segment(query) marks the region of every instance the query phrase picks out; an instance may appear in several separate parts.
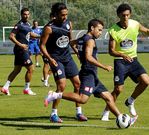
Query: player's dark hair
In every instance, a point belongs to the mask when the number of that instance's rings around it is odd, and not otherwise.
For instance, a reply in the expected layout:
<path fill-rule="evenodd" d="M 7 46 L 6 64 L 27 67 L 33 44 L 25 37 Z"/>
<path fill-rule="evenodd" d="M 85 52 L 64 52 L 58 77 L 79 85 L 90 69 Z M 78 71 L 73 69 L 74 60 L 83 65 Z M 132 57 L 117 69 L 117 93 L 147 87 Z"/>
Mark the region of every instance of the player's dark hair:
<path fill-rule="evenodd" d="M 53 3 L 51 10 L 51 14 L 54 16 L 56 16 L 61 10 L 66 9 L 67 9 L 67 6 L 63 3 L 58 2 L 54 4 Z"/>
<path fill-rule="evenodd" d="M 104 26 L 104 23 L 100 20 L 95 18 L 95 19 L 90 20 L 88 24 L 88 31 L 91 31 L 91 26 L 95 27 L 99 24 L 102 24 L 100 25 Z"/>
<path fill-rule="evenodd" d="M 128 4 L 124 3 L 120 5 L 119 4 L 119 8 L 118 6 L 116 13 L 117 11 L 117 15 L 127 10 L 129 10 L 131 14 L 132 11 L 131 8 Z"/>
<path fill-rule="evenodd" d="M 38 22 L 37 20 L 33 20 L 33 23 Z"/>
<path fill-rule="evenodd" d="M 29 9 L 28 8 L 23 8 L 21 11 L 21 16 L 25 11 L 29 11 Z"/>

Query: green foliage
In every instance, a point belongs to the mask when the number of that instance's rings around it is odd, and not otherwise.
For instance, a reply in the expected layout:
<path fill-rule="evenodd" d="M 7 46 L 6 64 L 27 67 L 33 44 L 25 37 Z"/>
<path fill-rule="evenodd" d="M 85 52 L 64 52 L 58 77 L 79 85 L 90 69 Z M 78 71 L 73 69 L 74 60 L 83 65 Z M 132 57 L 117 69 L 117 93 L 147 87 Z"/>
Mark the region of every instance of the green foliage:
<path fill-rule="evenodd" d="M 149 18 L 148 14 L 149 10 L 149 4 L 148 0 L 141 0 L 143 1 L 137 0 L 91 0 L 50 0 L 52 1 L 46 0 L 21 0 L 22 4 L 22 7 L 26 7 L 30 8 L 31 16 L 30 20 L 36 19 L 38 20 L 40 25 L 45 25 L 49 20 L 50 9 L 53 3 L 58 2 L 67 2 L 67 6 L 69 10 L 69 18 L 73 21 L 74 27 L 74 29 L 86 29 L 86 24 L 90 19 L 94 18 L 98 18 L 104 21 L 105 25 L 105 28 L 107 28 L 117 21 L 116 10 L 117 6 L 121 3 L 126 2 L 124 3 L 129 3 L 132 7 L 133 10 L 132 15 L 133 13 L 133 18 L 139 21 L 146 26 L 149 26 L 148 22 Z M 20 14 L 20 9 L 19 0 L 1 0 L 0 5 L 0 26 L 12 26 L 18 21 Z"/>

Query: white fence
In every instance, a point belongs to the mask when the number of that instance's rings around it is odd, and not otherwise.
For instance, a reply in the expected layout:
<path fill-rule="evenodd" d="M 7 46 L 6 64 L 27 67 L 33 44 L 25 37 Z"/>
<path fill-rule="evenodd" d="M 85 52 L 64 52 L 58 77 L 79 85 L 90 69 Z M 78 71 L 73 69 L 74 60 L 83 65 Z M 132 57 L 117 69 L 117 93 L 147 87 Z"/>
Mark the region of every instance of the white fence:
<path fill-rule="evenodd" d="M 98 52 L 101 53 L 107 53 L 108 51 L 108 38 L 109 38 L 106 28 L 103 32 L 102 36 L 98 39 L 96 40 L 98 48 Z M 13 54 L 13 49 L 14 45 L 6 36 L 5 31 L 3 37 L 4 37 L 3 41 L 0 41 L 0 54 Z M 138 38 L 138 52 L 149 52 L 149 38 Z M 74 30 L 73 33 L 73 38 L 75 39 L 81 36 L 85 33 L 86 33 L 86 30 Z"/>

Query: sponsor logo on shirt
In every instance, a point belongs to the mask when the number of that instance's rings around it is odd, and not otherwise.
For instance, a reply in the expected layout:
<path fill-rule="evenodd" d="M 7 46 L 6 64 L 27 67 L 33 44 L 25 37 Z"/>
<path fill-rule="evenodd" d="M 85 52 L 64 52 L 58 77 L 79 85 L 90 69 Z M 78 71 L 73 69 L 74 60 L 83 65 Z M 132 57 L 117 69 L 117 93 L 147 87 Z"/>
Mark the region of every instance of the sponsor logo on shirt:
<path fill-rule="evenodd" d="M 123 49 L 127 49 L 132 47 L 133 45 L 133 41 L 129 39 L 126 39 L 121 42 L 120 43 L 121 48 Z"/>
<path fill-rule="evenodd" d="M 63 48 L 67 47 L 69 43 L 69 37 L 67 36 L 63 36 L 65 35 L 61 36 L 61 37 L 57 39 L 56 43 L 58 47 Z"/>

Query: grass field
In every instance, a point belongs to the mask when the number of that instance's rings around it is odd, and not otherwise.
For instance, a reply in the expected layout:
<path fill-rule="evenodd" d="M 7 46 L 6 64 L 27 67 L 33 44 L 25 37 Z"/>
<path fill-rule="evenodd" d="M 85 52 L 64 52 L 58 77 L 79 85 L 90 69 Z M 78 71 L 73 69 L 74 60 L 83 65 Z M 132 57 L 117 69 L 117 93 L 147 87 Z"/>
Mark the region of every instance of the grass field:
<path fill-rule="evenodd" d="M 95 135 L 93 134 L 100 135 L 141 135 L 139 134 L 148 135 L 149 133 L 149 105 L 148 101 L 149 93 L 149 88 L 139 97 L 135 103 L 136 108 L 139 116 L 137 121 L 134 126 L 127 129 L 122 130 L 118 129 L 115 123 L 115 118 L 113 114 L 110 114 L 110 122 L 104 122 L 100 120 L 102 111 L 103 111 L 105 104 L 103 100 L 95 98 L 92 96 L 86 105 L 82 105 L 84 114 L 88 117 L 88 122 L 79 122 L 75 120 L 75 107 L 73 102 L 62 100 L 59 106 L 59 116 L 65 121 L 61 124 L 54 124 L 49 122 L 49 115 L 51 111 L 51 103 L 47 109 L 43 105 L 43 100 L 49 89 L 55 91 L 55 85 L 52 75 L 50 78 L 49 83 L 54 85 L 48 88 L 42 86 L 41 78 L 42 76 L 42 68 L 35 68 L 35 69 L 31 85 L 32 90 L 36 92 L 38 96 L 33 96 L 23 95 L 22 91 L 24 87 L 24 75 L 26 70 L 22 69 L 21 73 L 17 77 L 11 85 L 10 90 L 12 96 L 6 96 L 0 93 L 0 135 Z M 13 70 L 13 55 L 0 55 L 0 85 L 2 86 L 5 82 L 9 73 Z M 124 102 L 127 97 L 131 94 L 134 88 L 135 84 L 131 80 L 127 79 L 125 83 L 125 90 L 120 96 L 117 102 L 117 105 L 122 112 L 128 113 L 128 109 L 125 107 Z M 113 88 L 112 72 L 107 72 L 100 69 L 98 75 L 101 80 L 111 92 Z M 149 54 L 147 53 L 141 53 L 137 56 L 142 64 L 143 64 L 147 71 L 149 71 L 149 64 L 148 60 Z M 100 54 L 99 57 L 102 63 L 113 65 L 111 60 L 114 59 L 107 54 Z M 73 87 L 68 79 L 66 91 L 72 91 Z M 75 56 L 75 62 L 79 63 Z M 40 59 L 40 63 L 42 63 L 42 59 Z"/>

